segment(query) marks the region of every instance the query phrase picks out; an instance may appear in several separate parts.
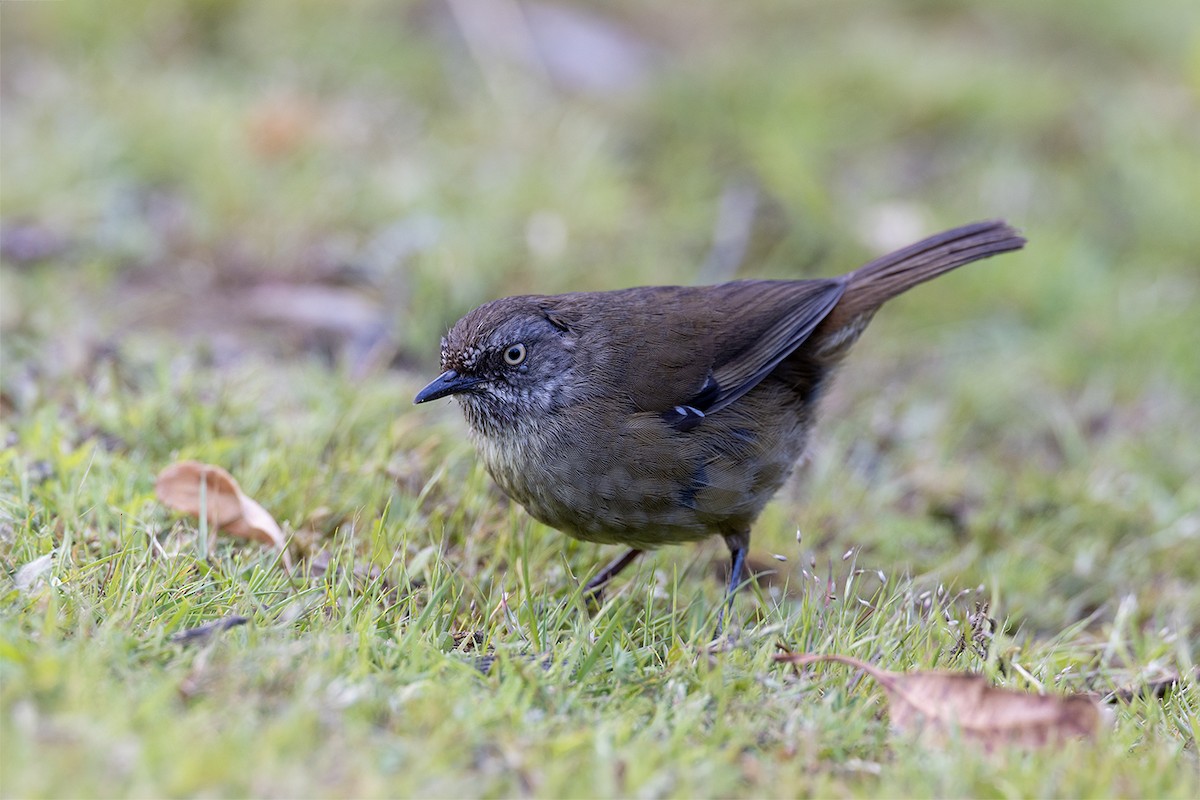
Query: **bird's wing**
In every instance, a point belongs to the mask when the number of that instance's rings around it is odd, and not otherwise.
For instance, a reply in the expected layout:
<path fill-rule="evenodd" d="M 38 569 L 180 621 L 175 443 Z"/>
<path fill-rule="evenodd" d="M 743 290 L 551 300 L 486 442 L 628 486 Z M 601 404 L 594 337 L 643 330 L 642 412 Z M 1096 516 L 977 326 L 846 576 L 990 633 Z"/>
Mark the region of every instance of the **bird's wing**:
<path fill-rule="evenodd" d="M 846 288 L 844 282 L 835 279 L 808 281 L 745 281 L 718 287 L 727 293 L 717 301 L 728 311 L 722 317 L 727 327 L 737 326 L 743 330 L 716 331 L 728 335 L 716 343 L 715 356 L 710 377 L 695 400 L 701 404 L 687 403 L 706 414 L 716 412 L 734 402 L 752 389 L 801 345 L 838 302 Z"/>
<path fill-rule="evenodd" d="M 719 411 L 750 391 L 804 342 L 840 299 L 846 285 L 842 279 L 796 281 L 747 280 L 706 287 L 647 287 L 613 292 L 581 293 L 539 298 L 539 307 L 552 323 L 580 339 L 576 351 L 592 383 L 606 388 L 612 402 L 628 402 L 639 411 L 661 412 L 674 427 L 687 430 L 707 414 Z"/>
<path fill-rule="evenodd" d="M 651 287 L 539 297 L 538 306 L 547 319 L 577 340 L 576 355 L 582 362 L 594 397 L 607 397 L 607 402 L 662 414 L 672 426 L 686 430 L 750 391 L 803 343 L 839 300 L 846 285 L 843 278 L 814 281 L 736 281 L 708 287 Z"/>

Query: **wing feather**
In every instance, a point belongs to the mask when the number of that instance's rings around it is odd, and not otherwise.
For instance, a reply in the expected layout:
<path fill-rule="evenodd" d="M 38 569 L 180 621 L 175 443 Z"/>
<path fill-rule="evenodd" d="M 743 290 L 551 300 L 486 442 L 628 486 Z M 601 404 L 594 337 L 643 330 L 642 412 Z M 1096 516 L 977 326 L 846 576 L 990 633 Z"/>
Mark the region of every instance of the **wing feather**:
<path fill-rule="evenodd" d="M 595 381 L 619 387 L 636 410 L 661 413 L 667 421 L 683 431 L 695 426 L 707 415 L 721 410 L 749 392 L 801 345 L 838 302 L 846 288 L 844 278 L 816 280 L 747 280 L 706 287 L 653 287 L 597 293 L 580 293 L 539 298 L 539 306 L 571 336 L 579 337 L 578 349 Z"/>
<path fill-rule="evenodd" d="M 837 303 L 845 289 L 845 283 L 836 280 L 795 282 L 780 284 L 777 290 L 767 292 L 763 298 L 764 304 L 775 302 L 783 305 L 783 313 L 751 342 L 750 346 L 740 352 L 728 355 L 724 362 L 715 364 L 711 376 L 716 385 L 715 393 L 709 390 L 711 399 L 705 407 L 699 407 L 705 413 L 714 413 L 734 402 L 756 386 L 803 343 Z"/>

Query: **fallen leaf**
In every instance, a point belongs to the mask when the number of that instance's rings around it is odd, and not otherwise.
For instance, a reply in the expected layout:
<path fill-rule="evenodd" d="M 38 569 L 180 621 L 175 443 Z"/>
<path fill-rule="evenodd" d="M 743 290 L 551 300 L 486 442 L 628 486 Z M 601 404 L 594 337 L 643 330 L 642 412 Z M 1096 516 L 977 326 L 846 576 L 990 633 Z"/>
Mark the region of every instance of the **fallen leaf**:
<path fill-rule="evenodd" d="M 211 527 L 231 535 L 254 540 L 273 545 L 283 552 L 286 567 L 291 567 L 283 532 L 272 516 L 258 503 L 244 494 L 235 479 L 221 467 L 194 461 L 183 461 L 167 466 L 157 477 L 155 491 L 159 501 L 173 510 L 199 517 L 203 513 Z M 205 499 L 203 511 L 201 504 L 202 490 Z"/>
<path fill-rule="evenodd" d="M 976 741 L 989 750 L 1007 746 L 1032 749 L 1074 738 L 1093 738 L 1099 731 L 1102 719 L 1101 709 L 1094 699 L 1085 695 L 1051 696 L 1035 695 L 992 686 L 982 676 L 964 673 L 940 672 L 891 672 L 854 658 L 835 654 L 779 654 L 774 661 L 801 666 L 832 662 L 842 663 L 864 671 L 881 685 L 888 697 L 891 725 L 898 731 L 920 734 L 933 743 L 943 743 L 956 736 Z"/>

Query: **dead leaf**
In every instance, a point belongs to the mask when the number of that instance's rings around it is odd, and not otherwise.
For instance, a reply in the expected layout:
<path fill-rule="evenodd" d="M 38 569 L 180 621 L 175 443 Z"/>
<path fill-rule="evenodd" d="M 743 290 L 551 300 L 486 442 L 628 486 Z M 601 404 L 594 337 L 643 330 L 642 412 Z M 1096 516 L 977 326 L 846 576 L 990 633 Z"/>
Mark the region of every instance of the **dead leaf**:
<path fill-rule="evenodd" d="M 1032 749 L 1074 738 L 1093 738 L 1099 731 L 1102 719 L 1101 709 L 1094 699 L 1085 695 L 1047 696 L 1024 693 L 992 686 L 982 676 L 964 673 L 940 672 L 891 672 L 854 658 L 840 655 L 779 654 L 774 661 L 802 666 L 820 663 L 839 662 L 864 671 L 881 685 L 888 698 L 891 724 L 896 730 L 919 734 L 934 743 L 944 743 L 956 735 L 978 742 L 989 751 L 1006 746 Z"/>
<path fill-rule="evenodd" d="M 203 512 L 210 527 L 231 535 L 254 540 L 273 545 L 283 552 L 285 565 L 291 568 L 284 535 L 274 518 L 258 503 L 244 494 L 235 479 L 221 467 L 194 461 L 183 461 L 167 466 L 157 477 L 155 490 L 159 501 L 173 510 L 199 517 Z M 205 507 L 202 513 L 201 504 L 202 486 Z"/>

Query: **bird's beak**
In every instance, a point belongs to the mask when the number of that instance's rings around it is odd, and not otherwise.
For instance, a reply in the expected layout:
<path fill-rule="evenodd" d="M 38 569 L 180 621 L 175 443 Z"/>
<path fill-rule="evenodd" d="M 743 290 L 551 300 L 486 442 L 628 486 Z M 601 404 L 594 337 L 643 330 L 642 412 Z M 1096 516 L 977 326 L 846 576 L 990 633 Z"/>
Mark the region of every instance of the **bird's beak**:
<path fill-rule="evenodd" d="M 455 370 L 447 370 L 421 390 L 415 397 L 413 402 L 417 404 L 468 391 L 474 386 L 484 381 L 476 377 L 461 376 Z"/>

